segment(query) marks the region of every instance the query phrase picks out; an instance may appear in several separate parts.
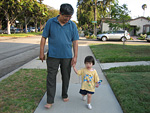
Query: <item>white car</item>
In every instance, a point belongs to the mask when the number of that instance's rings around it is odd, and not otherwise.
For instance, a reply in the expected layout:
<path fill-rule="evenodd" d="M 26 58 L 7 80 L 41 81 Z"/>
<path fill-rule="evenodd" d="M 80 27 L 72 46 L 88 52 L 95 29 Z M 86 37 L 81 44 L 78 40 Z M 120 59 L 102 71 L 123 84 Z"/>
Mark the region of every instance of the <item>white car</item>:
<path fill-rule="evenodd" d="M 149 41 L 150 43 L 150 35 L 147 35 L 146 39 L 148 43 Z"/>
<path fill-rule="evenodd" d="M 30 30 L 30 32 L 35 32 L 35 27 L 31 27 Z"/>
<path fill-rule="evenodd" d="M 106 33 L 102 34 L 98 34 L 97 37 L 98 40 L 106 41 L 107 40 L 118 40 L 125 41 L 130 39 L 130 34 L 125 30 L 121 31 L 113 31 Z"/>

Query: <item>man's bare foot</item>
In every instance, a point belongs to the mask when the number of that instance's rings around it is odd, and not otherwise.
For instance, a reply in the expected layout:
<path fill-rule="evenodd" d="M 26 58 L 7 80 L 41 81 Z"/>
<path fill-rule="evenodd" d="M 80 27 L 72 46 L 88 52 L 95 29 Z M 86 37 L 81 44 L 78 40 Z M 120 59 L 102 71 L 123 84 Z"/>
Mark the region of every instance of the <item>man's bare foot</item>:
<path fill-rule="evenodd" d="M 64 103 L 65 102 L 68 102 L 69 100 L 69 98 L 63 98 Z"/>
<path fill-rule="evenodd" d="M 52 107 L 52 104 L 46 104 L 44 107 L 48 109 Z"/>

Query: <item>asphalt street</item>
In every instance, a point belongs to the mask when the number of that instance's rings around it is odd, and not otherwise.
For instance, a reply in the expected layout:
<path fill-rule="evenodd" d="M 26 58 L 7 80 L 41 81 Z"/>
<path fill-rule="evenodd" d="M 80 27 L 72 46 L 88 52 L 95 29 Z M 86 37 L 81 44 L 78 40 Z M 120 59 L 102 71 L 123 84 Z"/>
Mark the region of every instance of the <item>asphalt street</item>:
<path fill-rule="evenodd" d="M 10 72 L 21 66 L 26 63 L 39 56 L 40 46 L 40 42 L 41 36 L 36 36 L 32 37 L 17 38 L 13 37 L 0 37 L 0 78 Z M 80 37 L 79 44 L 90 44 L 94 43 L 101 44 L 123 44 L 123 42 L 119 41 L 107 41 L 103 42 L 95 39 L 87 39 Z M 135 38 L 134 40 L 129 40 L 124 43 L 126 44 L 137 45 L 149 45 L 150 43 L 149 43 L 145 40 L 142 41 Z M 47 46 L 46 45 L 45 50 L 46 52 L 48 47 Z M 47 43 L 45 44 L 47 45 Z"/>
<path fill-rule="evenodd" d="M 14 70 L 28 62 L 39 56 L 40 45 L 39 44 L 23 43 L 24 42 L 22 39 L 22 43 L 7 42 L 3 42 L 4 40 L 2 41 L 1 39 L 0 44 L 0 78 Z M 46 45 L 45 51 L 47 50 L 47 46 Z M 11 40 L 13 39 L 9 39 L 9 41 Z M 39 39 L 40 41 L 40 38 Z"/>

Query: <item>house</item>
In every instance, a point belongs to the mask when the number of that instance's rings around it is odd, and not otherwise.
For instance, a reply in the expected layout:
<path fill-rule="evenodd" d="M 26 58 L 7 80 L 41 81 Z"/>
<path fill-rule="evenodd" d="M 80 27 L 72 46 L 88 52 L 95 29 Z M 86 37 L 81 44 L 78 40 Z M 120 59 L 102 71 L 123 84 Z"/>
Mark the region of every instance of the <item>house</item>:
<path fill-rule="evenodd" d="M 128 21 L 131 27 L 135 27 L 134 28 L 130 33 L 130 35 L 135 35 L 141 33 L 145 33 L 150 32 L 150 20 L 146 19 L 148 18 L 142 17 L 137 17 L 139 18 L 132 19 L 129 21 Z M 135 28 L 136 30 L 136 27 L 140 27 L 139 31 L 136 32 Z"/>
<path fill-rule="evenodd" d="M 148 18 L 142 17 L 137 17 L 139 18 L 132 19 L 126 22 L 130 23 L 129 24 L 131 28 L 132 26 L 133 30 L 129 32 L 131 36 L 132 35 L 137 35 L 137 34 L 150 32 L 150 20 L 146 19 Z M 106 22 L 109 21 L 115 23 L 119 23 L 121 22 L 117 22 L 114 20 L 109 18 L 106 18 L 102 19 L 100 27 L 101 28 L 101 32 L 106 32 L 112 29 L 110 28 L 108 23 Z M 139 29 L 137 32 L 136 29 L 139 28 Z"/>

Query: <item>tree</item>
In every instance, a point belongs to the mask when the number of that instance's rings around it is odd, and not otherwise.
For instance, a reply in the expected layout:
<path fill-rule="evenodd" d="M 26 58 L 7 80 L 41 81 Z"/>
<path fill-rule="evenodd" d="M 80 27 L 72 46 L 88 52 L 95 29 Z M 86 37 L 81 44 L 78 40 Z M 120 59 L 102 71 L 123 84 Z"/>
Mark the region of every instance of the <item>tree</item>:
<path fill-rule="evenodd" d="M 33 5 L 34 1 L 32 0 L 27 0 L 23 2 L 22 5 L 23 10 L 24 9 L 20 18 L 23 17 L 25 25 L 25 33 L 27 33 L 27 27 L 29 23 L 32 18 L 33 12 Z"/>
<path fill-rule="evenodd" d="M 48 12 L 46 19 L 47 20 L 50 18 L 57 17 L 55 16 L 59 15 L 59 10 L 57 10 L 49 6 L 47 6 L 48 11 L 47 14 Z"/>
<path fill-rule="evenodd" d="M 44 5 L 43 3 L 44 7 L 43 5 L 44 10 L 44 14 L 46 15 L 39 17 L 39 20 L 41 20 L 41 25 L 42 25 L 40 29 L 42 30 L 46 23 L 48 19 L 55 17 L 59 14 L 59 10 L 57 10 L 51 7 L 52 6 Z"/>
<path fill-rule="evenodd" d="M 143 13 L 143 17 L 145 13 L 145 9 L 147 8 L 147 5 L 145 4 L 142 5 Z"/>
<path fill-rule="evenodd" d="M 41 24 L 45 24 L 48 19 L 57 16 L 59 13 L 59 11 L 52 8 L 52 7 L 43 4 L 39 4 L 44 0 L 38 0 L 40 2 L 37 2 L 37 0 L 2 0 L 0 2 L 0 21 L 3 22 L 4 18 L 7 22 L 7 33 L 10 34 L 10 26 L 14 23 L 16 19 L 20 21 L 22 22 L 20 23 L 25 23 L 26 33 L 27 31 L 27 27 L 29 23 L 32 19 L 33 20 L 36 28 L 36 33 L 37 31 L 37 25 L 38 25 L 40 20 L 41 20 Z"/>
<path fill-rule="evenodd" d="M 91 23 L 92 20 L 94 20 L 94 16 L 93 9 L 91 3 L 92 5 L 91 0 L 82 0 L 85 1 L 81 3 L 80 0 L 79 0 L 78 5 L 77 16 L 79 23 L 80 26 L 87 24 L 87 26 L 91 27 L 89 26 L 93 25 Z"/>
<path fill-rule="evenodd" d="M 7 27 L 8 26 L 4 26 L 5 20 L 4 11 L 3 13 L 2 9 L 0 9 L 0 24 L 1 28 L 0 29 L 2 28 L 3 29 Z M 1 27 L 1 25 L 2 25 L 2 26 Z"/>
<path fill-rule="evenodd" d="M 47 20 L 48 20 L 49 14 L 53 13 L 51 12 L 50 12 L 47 5 L 42 4 L 43 10 L 41 11 L 41 15 L 38 19 L 40 22 L 40 32 L 42 30 Z"/>
<path fill-rule="evenodd" d="M 34 1 L 33 8 L 33 15 L 32 15 L 34 20 L 35 28 L 35 32 L 37 32 L 37 25 L 38 21 L 40 18 L 45 16 L 46 15 L 44 11 L 45 6 L 42 4 L 40 4 L 36 1 Z"/>
<path fill-rule="evenodd" d="M 95 25 L 94 29 L 96 26 L 96 29 L 98 24 L 99 26 L 101 19 L 101 18 L 106 17 L 108 13 L 108 8 L 109 10 L 110 4 L 111 4 L 117 1 L 115 0 L 78 0 L 77 7 L 78 7 L 77 12 L 77 16 L 79 24 L 79 28 L 80 26 L 84 26 L 83 27 L 84 30 L 93 31 L 92 29 L 94 25 Z M 97 24 L 93 24 L 92 21 L 97 21 Z"/>
<path fill-rule="evenodd" d="M 45 1 L 43 0 L 38 0 L 39 3 L 42 4 L 42 1 Z"/>
<path fill-rule="evenodd" d="M 5 19 L 7 22 L 7 33 L 10 34 L 11 34 L 10 30 L 10 26 L 14 23 L 16 19 L 21 13 L 22 9 L 21 5 L 21 1 L 17 0 L 1 0 L 0 3 L 0 8 L 3 12 L 5 17 Z"/>
<path fill-rule="evenodd" d="M 40 20 L 40 33 L 41 31 L 42 25 L 41 22 L 41 18 Z M 44 0 L 38 0 L 39 3 L 42 4 L 42 1 Z"/>
<path fill-rule="evenodd" d="M 118 3 L 118 0 L 103 0 L 103 2 L 99 2 L 98 6 L 97 4 L 98 10 L 99 14 L 98 12 L 99 16 L 99 19 L 103 18 L 111 16 L 110 15 L 110 13 L 112 9 L 111 10 L 111 5 L 115 5 L 113 4 Z"/>
<path fill-rule="evenodd" d="M 128 9 L 126 4 L 124 4 L 121 6 L 117 5 L 119 4 L 117 3 L 113 5 L 111 5 L 111 11 L 110 15 L 112 20 L 116 20 L 114 21 L 116 22 L 108 21 L 109 25 L 109 28 L 110 26 L 112 30 L 117 30 L 122 29 L 126 30 L 124 29 L 130 29 L 129 23 L 127 21 L 131 19 L 130 15 L 129 17 L 129 13 L 130 11 Z"/>

